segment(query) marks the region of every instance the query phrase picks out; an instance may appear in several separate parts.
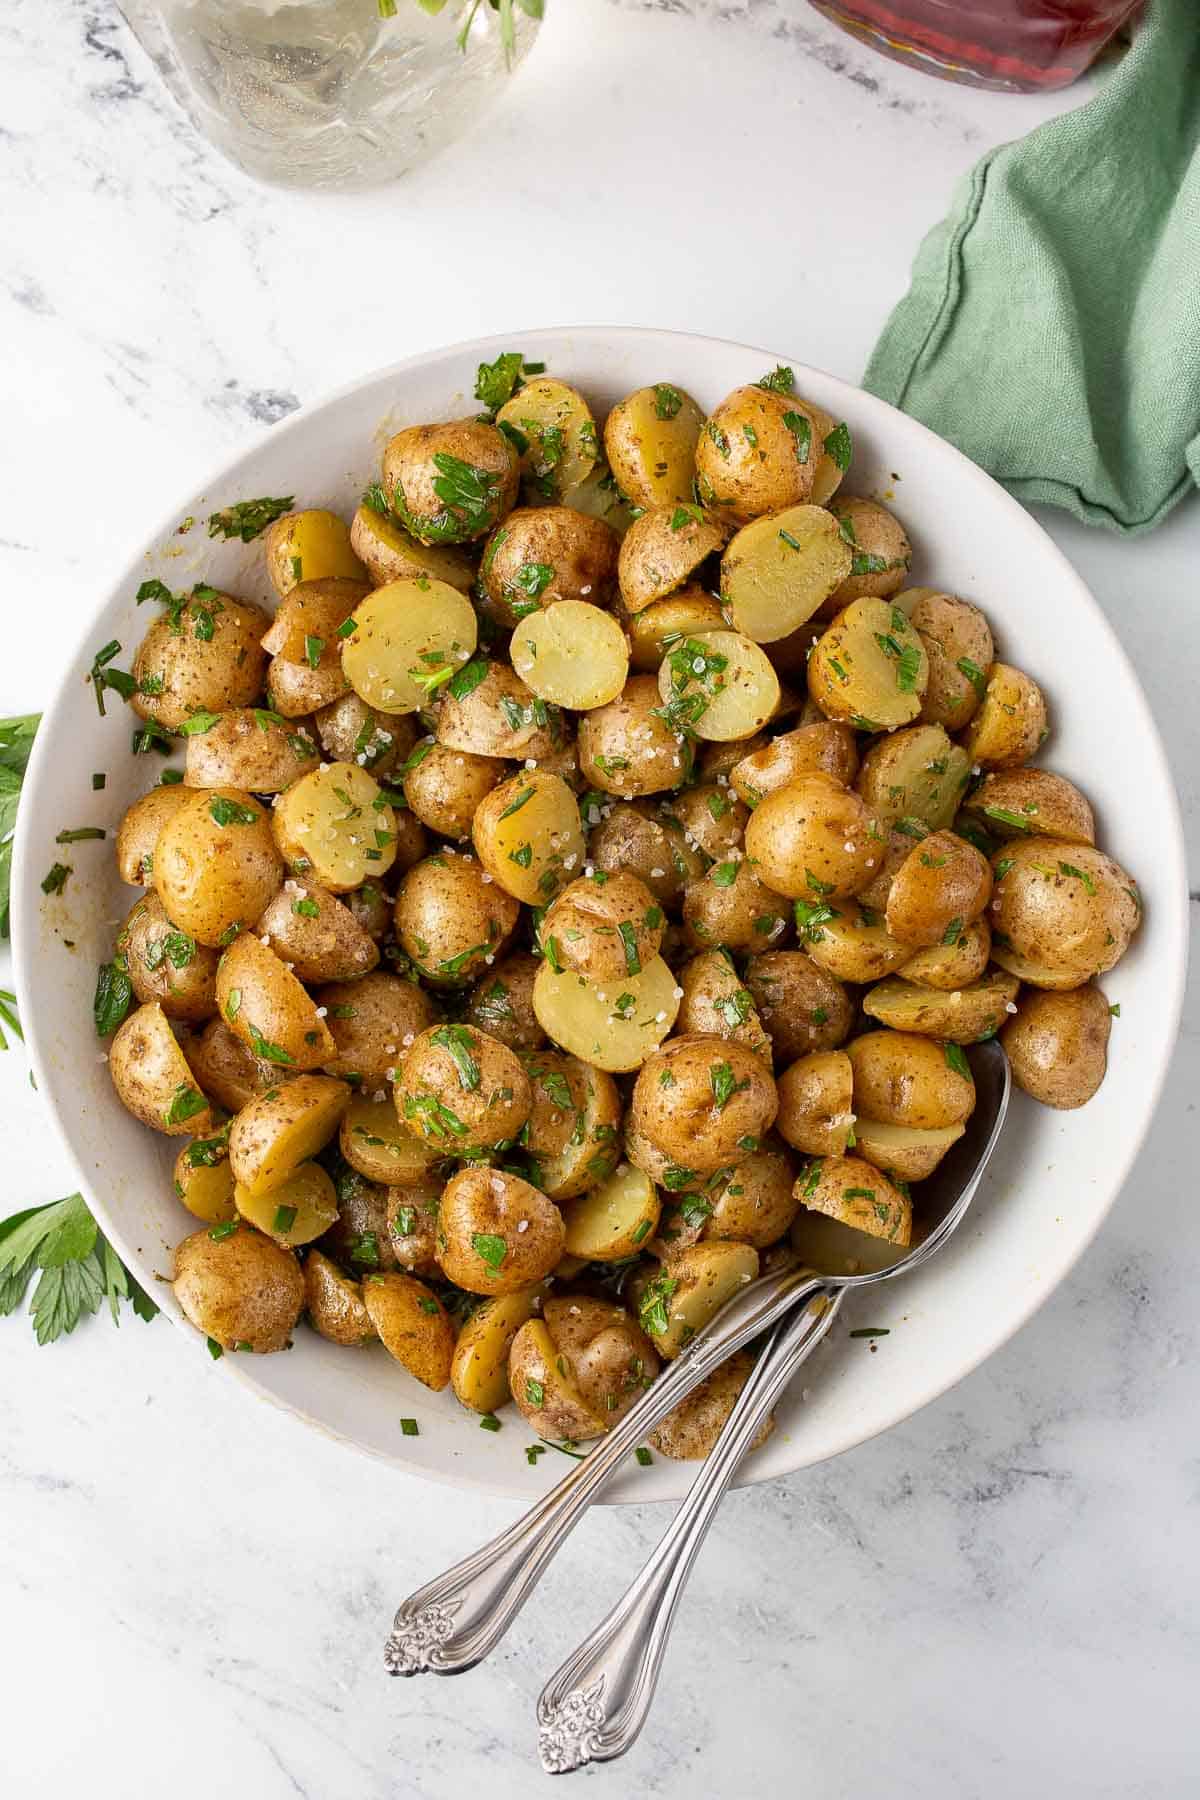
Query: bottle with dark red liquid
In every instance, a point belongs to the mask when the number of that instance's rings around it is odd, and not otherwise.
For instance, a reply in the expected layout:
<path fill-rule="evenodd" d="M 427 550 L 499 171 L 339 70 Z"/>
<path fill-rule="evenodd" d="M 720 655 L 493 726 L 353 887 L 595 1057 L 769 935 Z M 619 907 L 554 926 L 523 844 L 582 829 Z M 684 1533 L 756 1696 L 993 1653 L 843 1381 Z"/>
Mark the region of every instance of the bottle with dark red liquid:
<path fill-rule="evenodd" d="M 824 15 L 885 53 L 947 78 L 972 85 L 1010 91 L 1031 92 L 1061 88 L 1076 80 L 1093 62 L 1113 36 L 1138 10 L 1141 0 L 811 0 Z"/>

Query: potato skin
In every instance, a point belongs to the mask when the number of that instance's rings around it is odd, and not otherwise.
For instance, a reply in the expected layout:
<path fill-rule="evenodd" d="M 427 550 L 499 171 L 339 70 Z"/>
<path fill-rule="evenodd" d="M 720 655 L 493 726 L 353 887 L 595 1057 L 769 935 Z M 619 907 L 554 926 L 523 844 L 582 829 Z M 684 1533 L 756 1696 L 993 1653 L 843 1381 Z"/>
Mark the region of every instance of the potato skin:
<path fill-rule="evenodd" d="M 632 525 L 620 545 L 618 572 L 621 601 L 626 613 L 635 614 L 683 587 L 709 556 L 723 548 L 731 532 L 723 521 L 699 506 L 672 503 L 647 509 Z"/>
<path fill-rule="evenodd" d="M 735 524 L 811 501 L 823 436 L 816 413 L 795 395 L 786 395 L 751 385 L 737 388 L 721 402 L 704 425 L 696 449 L 696 487 L 701 499 Z"/>
<path fill-rule="evenodd" d="M 793 899 L 851 896 L 866 885 L 878 860 L 884 832 L 859 796 L 827 775 L 811 772 L 766 795 L 751 816 L 745 832 L 747 856 L 757 863 L 763 881 L 778 893 Z"/>
<path fill-rule="evenodd" d="M 684 742 L 661 717 L 662 705 L 657 679 L 650 675 L 633 675 L 617 699 L 585 713 L 578 722 L 578 749 L 580 770 L 588 786 L 629 799 L 667 791 L 679 786 L 689 770 Z"/>
<path fill-rule="evenodd" d="M 620 537 L 603 521 L 558 505 L 515 508 L 489 537 L 480 567 L 480 583 L 498 620 L 511 628 L 530 612 L 568 599 L 607 607 L 617 595 L 617 571 Z"/>
<path fill-rule="evenodd" d="M 108 1067 L 117 1095 L 128 1110 L 149 1127 L 168 1136 L 207 1136 L 215 1125 L 207 1101 L 197 1110 L 185 1110 L 206 1099 L 195 1086 L 192 1074 L 160 1003 L 151 1000 L 130 1013 L 115 1033 L 108 1052 Z"/>
<path fill-rule="evenodd" d="M 997 662 L 992 666 L 982 702 L 966 728 L 963 745 L 971 761 L 987 769 L 1012 769 L 1029 761 L 1048 734 L 1047 711 L 1042 691 L 1032 678 L 1010 665 Z"/>
<path fill-rule="evenodd" d="M 1018 991 L 1017 978 L 1000 971 L 993 971 L 977 983 L 965 984 L 947 991 L 917 983 L 907 978 L 891 977 L 871 988 L 863 998 L 863 1009 L 867 1016 L 892 1028 L 931 1036 L 947 1042 L 966 1044 L 994 1035 L 1004 1024 Z"/>
<path fill-rule="evenodd" d="M 637 973 L 660 951 L 665 921 L 663 912 L 651 892 L 636 876 L 625 873 L 607 875 L 604 871 L 572 881 L 554 900 L 543 919 L 540 935 L 543 944 L 553 937 L 561 965 L 597 982 Z"/>
<path fill-rule="evenodd" d="M 802 1207 L 825 1214 L 873 1237 L 882 1238 L 905 1249 L 911 1240 L 912 1201 L 881 1171 L 857 1155 L 831 1156 L 815 1161 L 797 1178 L 796 1191 Z"/>
<path fill-rule="evenodd" d="M 678 824 L 669 817 L 637 802 L 616 802 L 604 807 L 588 838 L 588 856 L 596 867 L 612 875 L 625 870 L 639 878 L 662 906 L 671 906 L 679 900 L 687 883 L 698 879 L 705 872 L 702 856 L 688 844 Z"/>
<path fill-rule="evenodd" d="M 411 1041 L 431 1024 L 435 1016 L 432 1000 L 420 987 L 385 970 L 376 970 L 357 980 L 323 985 L 313 995 L 317 1003 L 327 1009 L 326 1021 L 335 1046 L 323 1065 L 329 1073 L 345 1079 L 356 1075 L 364 1095 L 376 1094 L 387 1085 L 390 1070 L 398 1069 Z"/>
<path fill-rule="evenodd" d="M 909 1032 L 877 1030 L 853 1039 L 845 1048 L 853 1069 L 853 1100 L 855 1113 L 887 1123 L 925 1128 L 937 1128 L 965 1122 L 973 1112 L 976 1098 L 973 1080 L 952 1065 L 941 1042 Z"/>
<path fill-rule="evenodd" d="M 138 1002 L 158 1001 L 167 1017 L 196 1022 L 209 1018 L 216 1010 L 215 983 L 218 953 L 174 929 L 157 894 L 147 894 L 134 906 L 117 936 L 116 948 L 126 956 L 130 978 Z"/>
<path fill-rule="evenodd" d="M 739 1152 L 756 1149 L 774 1121 L 778 1105 L 775 1083 L 761 1056 L 739 1042 L 704 1037 L 675 1038 L 647 1059 L 635 1081 L 630 1109 L 630 1125 L 674 1164 L 705 1174 L 740 1161 Z"/>
<path fill-rule="evenodd" d="M 952 945 L 937 945 L 919 951 L 899 966 L 898 974 L 906 981 L 949 992 L 970 986 L 982 978 L 990 957 L 991 933 L 987 918 L 983 915 L 965 927 Z"/>
<path fill-rule="evenodd" d="M 186 1059 L 198 1084 L 209 1097 L 230 1112 L 235 1113 L 257 1096 L 294 1078 L 293 1072 L 256 1058 L 220 1017 L 211 1019 L 200 1034 L 189 1039 L 184 1047 Z"/>
<path fill-rule="evenodd" d="M 474 1310 L 459 1332 L 451 1367 L 451 1383 L 456 1397 L 463 1406 L 482 1414 L 493 1413 L 512 1398 L 508 1376 L 510 1350 L 517 1331 L 531 1318 L 539 1290 L 532 1287 L 483 1302 Z"/>
<path fill-rule="evenodd" d="M 853 601 L 839 613 L 815 646 L 808 664 L 808 687 L 811 698 L 828 718 L 849 722 L 862 730 L 894 729 L 918 718 L 928 678 L 928 659 L 923 644 L 894 602 L 869 597 Z"/>
<path fill-rule="evenodd" d="M 676 1030 L 683 1036 L 699 1035 L 730 1039 L 741 1043 L 762 1057 L 770 1068 L 774 1050 L 750 992 L 741 979 L 731 959 L 721 950 L 701 951 L 678 970 L 678 978 L 683 994 L 676 1022 Z"/>
<path fill-rule="evenodd" d="M 719 861 L 741 851 L 745 827 L 750 815 L 748 807 L 726 786 L 713 782 L 683 789 L 668 802 L 670 812 L 681 824 L 687 841 L 712 860 Z"/>
<path fill-rule="evenodd" d="M 845 578 L 827 603 L 834 612 L 858 597 L 890 597 L 903 587 L 912 560 L 912 546 L 899 519 L 880 503 L 868 498 L 840 494 L 829 502 L 829 509 L 840 523 L 843 535 L 849 537 L 854 555 L 851 574 Z"/>
<path fill-rule="evenodd" d="M 845 1154 L 853 1119 L 853 1067 L 849 1057 L 840 1050 L 809 1053 L 791 1064 L 778 1078 L 779 1110 L 775 1128 L 788 1144 L 805 1154 L 819 1156 Z"/>
<path fill-rule="evenodd" d="M 920 949 L 943 943 L 948 933 L 953 937 L 984 912 L 992 892 L 992 872 L 987 860 L 975 847 L 949 831 L 935 832 L 916 844 L 894 876 L 887 899 L 885 916 L 888 931 L 897 941 Z"/>
<path fill-rule="evenodd" d="M 703 413 L 691 395 L 666 382 L 636 390 L 617 404 L 609 414 L 604 429 L 604 444 L 607 461 L 619 489 L 634 506 L 645 508 L 690 501 L 695 452 L 703 422 Z"/>
<path fill-rule="evenodd" d="M 234 927 L 255 923 L 282 883 L 285 869 L 274 842 L 269 814 L 250 795 L 237 789 L 197 790 L 177 809 L 161 830 L 154 853 L 154 886 L 170 920 L 201 943 L 215 948 Z"/>
<path fill-rule="evenodd" d="M 467 1291 L 486 1295 L 507 1294 L 541 1280 L 553 1270 L 564 1252 L 565 1229 L 558 1208 L 538 1189 L 514 1174 L 494 1169 L 478 1167 L 460 1170 L 445 1186 L 439 1211 L 438 1260 L 447 1278 Z M 489 1261 L 478 1247 L 480 1238 L 493 1260 Z"/>
<path fill-rule="evenodd" d="M 344 1276 L 334 1263 L 315 1248 L 310 1248 L 306 1256 L 303 1270 L 306 1312 L 313 1329 L 332 1342 L 347 1346 L 356 1346 L 373 1341 L 378 1335 L 363 1302 L 361 1283 Z"/>
<path fill-rule="evenodd" d="M 778 1241 L 787 1231 L 799 1205 L 794 1196 L 794 1161 L 778 1142 L 768 1142 L 762 1149 L 742 1158 L 719 1183 L 705 1185 L 704 1198 L 712 1209 L 700 1228 L 700 1242 L 735 1241 L 763 1250 Z"/>
<path fill-rule="evenodd" d="M 588 1406 L 571 1375 L 567 1360 L 561 1356 L 543 1319 L 530 1319 L 515 1332 L 509 1353 L 508 1376 L 510 1392 L 520 1412 L 538 1435 L 549 1439 L 564 1438 L 570 1442 L 586 1441 L 604 1434 L 608 1422 Z"/>
<path fill-rule="evenodd" d="M 745 980 L 780 1062 L 786 1064 L 807 1053 L 838 1048 L 849 1034 L 855 1012 L 841 983 L 818 965 L 802 950 L 772 951 L 751 957 L 746 965 Z"/>
<path fill-rule="evenodd" d="M 1035 991 L 1026 993 L 999 1037 L 1018 1085 L 1040 1104 L 1064 1110 L 1082 1107 L 1095 1095 L 1105 1077 L 1112 1012 L 1106 997 L 1097 987 L 1089 984 L 1065 992 Z"/>
<path fill-rule="evenodd" d="M 657 672 L 664 656 L 672 645 L 684 636 L 725 628 L 726 620 L 719 601 L 696 583 L 689 583 L 667 596 L 632 614 L 621 608 L 620 618 L 630 641 L 630 661 L 635 672 Z"/>
<path fill-rule="evenodd" d="M 660 1453 L 674 1460 L 704 1461 L 714 1448 L 739 1396 L 754 1367 L 754 1359 L 748 1351 L 742 1349 L 729 1357 L 674 1408 L 650 1436 L 649 1441 Z M 776 1426 L 773 1412 L 763 1423 L 750 1446 L 751 1450 L 761 1448 Z"/>
<path fill-rule="evenodd" d="M 529 1080 L 515 1054 L 498 1040 L 462 1024 L 442 1024 L 421 1032 L 403 1054 L 395 1084 L 395 1102 L 400 1118 L 413 1133 L 450 1154 L 494 1148 L 516 1139 L 530 1115 L 532 1096 Z"/>
<path fill-rule="evenodd" d="M 367 973 L 379 963 L 379 947 L 346 903 L 312 881 L 302 877 L 288 877 L 257 923 L 257 932 L 270 939 L 270 946 L 281 959 L 291 965 L 298 980 L 308 984 L 348 980 Z"/>
<path fill-rule="evenodd" d="M 1095 846 L 1095 827 L 1093 811 L 1085 796 L 1067 779 L 1039 768 L 993 771 L 985 776 L 962 805 L 962 816 L 978 823 L 983 830 L 1002 841 L 1029 834 L 1059 839 L 1066 843 Z"/>
<path fill-rule="evenodd" d="M 465 543 L 486 536 L 515 506 L 519 481 L 518 457 L 505 436 L 494 426 L 471 418 L 444 423 L 416 425 L 405 429 L 390 438 L 383 455 L 383 486 L 399 520 L 418 543 L 435 545 Z M 453 457 L 482 475 L 484 498 L 472 508 L 444 498 L 437 490 L 445 485 L 438 457 Z"/>
<path fill-rule="evenodd" d="M 386 780 L 394 769 L 407 758 L 417 742 L 419 730 L 411 715 L 382 713 L 373 708 L 351 690 L 318 711 L 313 722 L 327 760 L 356 763 L 381 781 Z"/>
<path fill-rule="evenodd" d="M 300 728 L 289 729 L 286 723 L 262 709 L 246 708 L 222 713 L 210 729 L 187 736 L 184 783 L 191 788 L 233 788 L 257 794 L 282 792 L 293 781 L 315 768 L 321 756 L 314 738 Z"/>
<path fill-rule="evenodd" d="M 1092 976 L 1106 972 L 1121 958 L 1140 922 L 1141 908 L 1133 880 L 1119 864 L 1096 849 L 1082 845 L 1065 846 L 1054 838 L 1035 837 L 1011 841 L 992 860 L 997 881 L 989 915 L 993 933 L 992 960 L 1037 988 L 1068 989 L 1081 986 Z"/>
<path fill-rule="evenodd" d="M 260 1355 L 285 1349 L 298 1319 L 305 1297 L 304 1277 L 294 1255 L 242 1223 L 231 1232 L 218 1226 L 219 1237 L 204 1229 L 184 1239 L 176 1248 L 173 1281 L 175 1296 L 186 1317 L 200 1331 L 227 1350 L 248 1349 Z"/>
<path fill-rule="evenodd" d="M 311 1159 L 335 1134 L 350 1097 L 349 1087 L 324 1075 L 303 1074 L 254 1098 L 241 1109 L 230 1127 L 229 1155 L 236 1182 L 256 1197 L 277 1187 L 303 1162 Z"/>
<path fill-rule="evenodd" d="M 193 598 L 184 606 L 173 629 L 171 612 L 166 612 L 152 622 L 135 655 L 132 672 L 138 686 L 131 703 L 135 713 L 175 732 L 197 711 L 219 711 L 250 705 L 262 691 L 266 657 L 260 642 L 271 621 L 260 608 L 224 592 L 202 599 Z"/>
<path fill-rule="evenodd" d="M 521 910 L 518 902 L 493 881 L 486 882 L 481 864 L 471 855 L 432 855 L 413 867 L 403 878 L 395 904 L 395 929 L 404 950 L 433 986 L 462 986 L 487 973 L 487 957 L 497 957 L 514 930 Z"/>
<path fill-rule="evenodd" d="M 300 1071 L 315 1069 L 329 1061 L 335 1050 L 334 1041 L 309 992 L 284 963 L 254 932 L 242 932 L 222 954 L 216 973 L 216 999 L 222 1017 L 253 1054 Z"/>
<path fill-rule="evenodd" d="M 368 1273 L 362 1283 L 363 1305 L 386 1350 L 419 1381 L 436 1393 L 449 1385 L 455 1338 L 454 1326 L 435 1292 L 411 1274 L 396 1271 Z"/>
<path fill-rule="evenodd" d="M 128 885 L 148 887 L 153 885 L 154 853 L 163 827 L 192 797 L 187 787 L 177 784 L 155 786 L 133 803 L 122 818 L 116 834 L 116 861 L 120 879 Z"/>
<path fill-rule="evenodd" d="M 397 580 L 425 576 L 442 581 L 465 594 L 471 590 L 476 572 L 470 555 L 449 546 L 435 547 L 421 544 L 402 528 L 394 516 L 377 511 L 364 501 L 356 510 L 350 528 L 350 544 L 365 568 L 374 587 L 381 587 Z"/>
<path fill-rule="evenodd" d="M 469 839 L 475 813 L 489 794 L 508 774 L 507 764 L 497 757 L 474 754 L 433 743 L 403 776 L 403 792 L 413 815 L 420 823 L 441 836 L 461 840 Z"/>
<path fill-rule="evenodd" d="M 690 882 L 684 893 L 683 918 L 687 942 L 698 950 L 717 945 L 733 951 L 752 952 L 769 948 L 785 935 L 789 921 L 789 903 L 763 881 L 748 859 L 714 864 L 701 879 Z"/>
<path fill-rule="evenodd" d="M 466 1022 L 487 1033 L 517 1052 L 532 1052 L 545 1043 L 545 1035 L 533 1010 L 533 985 L 541 960 L 527 952 L 517 950 L 484 972 L 469 996 L 464 1016 Z"/>
<path fill-rule="evenodd" d="M 831 721 L 821 721 L 799 726 L 772 739 L 762 748 L 740 759 L 729 773 L 729 784 L 747 805 L 755 806 L 768 794 L 803 776 L 814 773 L 827 775 L 847 787 L 855 780 L 859 765 L 855 734 L 848 725 Z"/>
<path fill-rule="evenodd" d="M 543 1304 L 544 1323 L 557 1351 L 564 1357 L 570 1377 L 592 1413 L 604 1420 L 606 1431 L 619 1421 L 658 1375 L 661 1365 L 650 1340 L 622 1305 L 583 1294 L 550 1295 Z"/>
<path fill-rule="evenodd" d="M 920 589 L 911 607 L 906 607 L 910 621 L 920 636 L 929 660 L 929 678 L 922 704 L 921 720 L 944 726 L 948 732 L 958 732 L 968 725 L 978 709 L 995 654 L 991 631 L 983 612 L 966 600 L 934 590 Z M 905 606 L 905 595 L 900 596 L 900 605 Z"/>

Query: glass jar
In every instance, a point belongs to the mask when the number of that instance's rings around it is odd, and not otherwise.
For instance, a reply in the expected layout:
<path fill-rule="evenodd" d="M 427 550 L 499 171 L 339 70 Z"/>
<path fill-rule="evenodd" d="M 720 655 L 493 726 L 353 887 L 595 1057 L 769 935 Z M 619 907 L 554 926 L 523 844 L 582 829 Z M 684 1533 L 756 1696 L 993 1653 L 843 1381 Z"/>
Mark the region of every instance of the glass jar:
<path fill-rule="evenodd" d="M 501 14 L 485 0 L 453 0 L 431 15 L 415 0 L 119 0 L 122 12 L 197 129 L 227 157 L 260 180 L 299 188 L 364 187 L 387 181 L 434 154 L 469 128 L 503 91 L 508 58 L 501 38 Z M 515 36 L 510 61 L 514 67 L 532 47 L 540 22 L 520 2 L 512 8 Z"/>
<path fill-rule="evenodd" d="M 1047 91 L 1067 86 L 1087 69 L 1122 26 L 1137 12 L 1142 0 L 810 0 L 824 15 L 893 58 L 917 64 L 937 75 L 980 87 L 1022 92 Z"/>

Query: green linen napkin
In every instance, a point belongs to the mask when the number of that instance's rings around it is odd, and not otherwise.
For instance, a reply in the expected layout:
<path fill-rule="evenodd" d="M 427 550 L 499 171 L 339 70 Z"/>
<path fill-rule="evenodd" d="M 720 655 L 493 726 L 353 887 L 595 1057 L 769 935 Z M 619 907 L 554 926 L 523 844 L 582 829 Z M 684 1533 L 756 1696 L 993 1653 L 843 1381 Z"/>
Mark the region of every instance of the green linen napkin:
<path fill-rule="evenodd" d="M 910 291 L 892 315 L 866 369 L 864 386 L 946 436 L 1023 501 L 1057 504 L 1081 519 L 1132 535 L 1152 528 L 1200 479 L 1200 11 L 1195 0 L 1154 0 L 1125 58 L 1090 102 L 987 155 L 959 189 L 951 215 L 928 235 L 917 254 Z"/>

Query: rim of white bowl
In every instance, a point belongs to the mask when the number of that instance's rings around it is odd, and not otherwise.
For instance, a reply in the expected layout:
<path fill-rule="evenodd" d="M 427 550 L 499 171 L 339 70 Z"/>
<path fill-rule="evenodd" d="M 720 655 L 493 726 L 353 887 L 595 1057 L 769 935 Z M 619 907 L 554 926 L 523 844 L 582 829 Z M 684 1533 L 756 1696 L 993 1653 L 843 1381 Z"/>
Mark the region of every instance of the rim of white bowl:
<path fill-rule="evenodd" d="M 1165 1016 L 1168 1025 L 1148 1089 L 1150 1100 L 1141 1125 L 1115 1167 L 1108 1197 L 1048 1276 L 963 1364 L 936 1376 L 865 1430 L 849 1427 L 827 1439 L 819 1455 L 804 1456 L 802 1443 L 788 1469 L 759 1473 L 753 1462 L 734 1479 L 735 1488 L 760 1485 L 830 1460 L 906 1421 L 966 1378 L 1008 1342 L 1050 1298 L 1082 1257 L 1116 1202 L 1160 1105 L 1181 1018 L 1188 964 L 1188 891 L 1182 815 L 1165 747 L 1135 668 L 1112 623 L 1070 561 L 1033 514 L 960 450 L 916 419 L 851 383 L 784 353 L 705 334 L 646 326 L 567 325 L 537 325 L 445 344 L 383 366 L 329 390 L 254 437 L 244 449 L 213 464 L 137 543 L 158 545 L 167 540 L 192 498 L 228 483 L 269 436 L 273 443 L 307 427 L 312 416 L 362 391 L 450 356 L 493 357 L 522 338 L 563 337 L 604 348 L 621 339 L 675 339 L 697 348 L 713 347 L 792 367 L 800 387 L 808 373 L 887 420 L 901 420 L 906 431 L 956 459 L 964 476 L 986 496 L 989 506 L 1008 511 L 1016 529 L 1036 536 L 1106 640 L 1108 652 L 1123 668 L 1152 753 L 1151 776 L 1170 798 L 1171 837 L 1156 850 L 1170 864 L 1165 890 L 1175 898 L 1169 910 L 1156 912 L 1153 928 L 1166 945 L 1173 981 Z M 111 1221 L 65 1130 L 41 1046 L 24 946 L 32 943 L 40 890 L 26 856 L 22 817 L 28 817 L 28 806 L 18 814 L 11 878 L 11 929 L 16 987 L 31 1070 L 85 1196 L 107 1238 L 130 1269 L 144 1260 Z M 377 1450 L 263 1388 L 232 1358 L 227 1361 L 242 1388 L 329 1439 L 396 1468 L 411 1477 L 503 1498 L 530 1499 L 526 1488 L 448 1468 L 417 1467 L 397 1455 Z M 69 647 L 61 675 L 44 710 L 43 719 L 65 704 L 93 634 L 90 619 Z M 38 730 L 23 787 L 33 793 L 51 749 L 50 734 Z M 672 1496 L 605 1491 L 599 1500 L 613 1505 L 668 1501 Z M 135 559 L 131 555 L 113 561 L 114 574 Z M 187 1322 L 164 1308 L 176 1326 Z"/>

